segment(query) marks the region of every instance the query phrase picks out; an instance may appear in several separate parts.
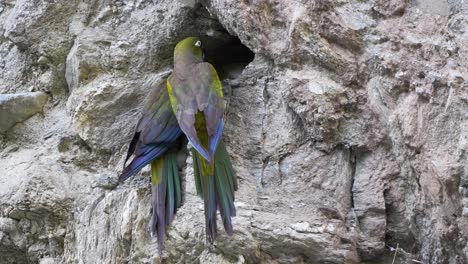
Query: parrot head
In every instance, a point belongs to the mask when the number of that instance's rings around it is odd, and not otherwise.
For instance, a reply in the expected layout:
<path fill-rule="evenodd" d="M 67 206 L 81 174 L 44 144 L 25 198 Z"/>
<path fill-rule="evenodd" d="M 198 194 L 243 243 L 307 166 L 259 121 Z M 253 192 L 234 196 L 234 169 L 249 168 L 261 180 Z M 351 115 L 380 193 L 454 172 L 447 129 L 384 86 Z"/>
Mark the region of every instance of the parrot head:
<path fill-rule="evenodd" d="M 203 61 L 204 57 L 204 53 L 202 48 L 202 44 L 201 40 L 197 37 L 188 37 L 178 43 L 175 48 L 174 53 L 174 63 L 186 61 L 184 60 L 187 59 L 194 60 L 198 62 L 199 62 Z"/>

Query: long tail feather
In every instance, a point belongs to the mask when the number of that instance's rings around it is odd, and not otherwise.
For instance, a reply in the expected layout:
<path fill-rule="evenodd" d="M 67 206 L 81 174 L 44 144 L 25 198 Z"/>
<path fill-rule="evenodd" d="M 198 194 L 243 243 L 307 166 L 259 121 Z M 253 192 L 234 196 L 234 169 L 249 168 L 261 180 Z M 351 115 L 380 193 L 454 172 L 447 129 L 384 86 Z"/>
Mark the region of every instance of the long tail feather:
<path fill-rule="evenodd" d="M 232 226 L 231 217 L 236 215 L 236 210 L 234 204 L 235 196 L 235 192 L 237 189 L 237 180 L 235 176 L 233 168 L 228 154 L 224 144 L 221 140 L 218 145 L 217 150 L 215 154 L 215 177 L 216 179 L 220 213 L 222 218 L 224 227 L 226 231 L 229 235 L 232 235 Z"/>
<path fill-rule="evenodd" d="M 164 248 L 164 238 L 165 232 L 171 223 L 179 207 L 181 206 L 181 191 L 180 180 L 177 167 L 176 156 L 174 152 L 170 152 L 151 162 L 152 180 L 152 198 L 151 202 L 152 208 L 152 213 L 149 225 L 151 236 L 156 234 L 158 242 L 158 249 L 159 255 L 162 255 L 162 251 Z"/>
<path fill-rule="evenodd" d="M 236 212 L 234 204 L 235 192 L 237 189 L 237 181 L 228 155 L 222 140 L 220 140 L 214 158 L 214 170 L 205 169 L 206 165 L 203 157 L 192 148 L 192 152 L 195 180 L 198 195 L 202 197 L 204 201 L 205 212 L 206 234 L 207 239 L 211 242 L 215 240 L 217 235 L 216 214 L 217 209 L 219 209 L 225 230 L 227 234 L 231 235 L 233 231 L 231 217 L 235 216 Z"/>

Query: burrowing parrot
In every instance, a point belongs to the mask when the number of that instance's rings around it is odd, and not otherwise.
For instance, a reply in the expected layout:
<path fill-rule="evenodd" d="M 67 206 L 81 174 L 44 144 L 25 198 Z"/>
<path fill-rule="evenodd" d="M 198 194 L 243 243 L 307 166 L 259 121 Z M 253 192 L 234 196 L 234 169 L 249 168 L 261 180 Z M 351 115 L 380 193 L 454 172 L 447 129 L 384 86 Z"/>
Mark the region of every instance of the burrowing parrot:
<path fill-rule="evenodd" d="M 134 154 L 132 162 L 124 169 L 118 180 L 123 181 L 136 173 L 147 164 L 151 163 L 152 179 L 152 214 L 150 222 L 150 231 L 157 234 L 160 254 L 163 248 L 165 229 L 171 223 L 177 210 L 181 205 L 181 189 L 175 154 L 179 140 L 183 133 L 191 144 L 195 180 L 197 192 L 204 200 L 206 228 L 206 237 L 211 243 L 216 237 L 216 213 L 219 208 L 225 230 L 230 236 L 232 232 L 231 217 L 235 215 L 234 196 L 237 186 L 237 182 L 231 162 L 222 139 L 224 103 L 223 98 L 222 86 L 217 73 L 212 65 L 203 61 L 204 56 L 200 39 L 195 37 L 189 37 L 179 42 L 176 46 L 174 52 L 174 70 L 167 80 L 154 89 L 149 96 L 141 117 L 136 127 L 136 131 L 130 144 L 125 163 Z"/>

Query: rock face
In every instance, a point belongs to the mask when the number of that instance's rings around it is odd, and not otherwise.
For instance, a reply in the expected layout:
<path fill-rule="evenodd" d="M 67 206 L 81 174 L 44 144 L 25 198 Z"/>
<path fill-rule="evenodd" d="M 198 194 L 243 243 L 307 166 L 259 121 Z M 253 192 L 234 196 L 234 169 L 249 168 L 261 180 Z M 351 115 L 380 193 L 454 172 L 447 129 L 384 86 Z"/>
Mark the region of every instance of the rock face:
<path fill-rule="evenodd" d="M 468 8 L 464 0 L 436 1 L 376 0 L 335 1 L 197 0 L 40 1 L 0 1 L 0 98 L 15 98 L 0 101 L 0 131 L 7 131 L 0 139 L 0 263 L 156 263 L 161 259 L 170 263 L 393 263 L 441 263 L 468 263 Z M 178 41 L 190 35 L 202 36 L 208 57 L 222 75 L 228 105 L 224 137 L 238 175 L 240 188 L 236 195 L 237 216 L 233 219 L 234 235 L 228 238 L 222 231 L 214 245 L 206 244 L 202 201 L 195 194 L 190 157 L 180 164 L 184 177 L 185 201 L 169 232 L 164 256 L 157 256 L 157 244 L 147 233 L 150 193 L 147 169 L 125 183 L 117 186 L 115 179 L 122 168 L 124 155 L 146 95 L 157 82 L 168 75 L 172 66 L 172 49 Z M 31 116 L 44 107 L 42 115 Z M 186 151 L 182 151 L 180 161 L 185 160 Z M 22 102 L 10 108 L 9 102 Z"/>
<path fill-rule="evenodd" d="M 4 132 L 11 128 L 14 125 L 27 119 L 37 113 L 42 112 L 43 107 L 47 101 L 48 97 L 46 93 L 42 92 L 33 92 L 31 93 L 7 94 L 0 94 L 0 132 Z"/>

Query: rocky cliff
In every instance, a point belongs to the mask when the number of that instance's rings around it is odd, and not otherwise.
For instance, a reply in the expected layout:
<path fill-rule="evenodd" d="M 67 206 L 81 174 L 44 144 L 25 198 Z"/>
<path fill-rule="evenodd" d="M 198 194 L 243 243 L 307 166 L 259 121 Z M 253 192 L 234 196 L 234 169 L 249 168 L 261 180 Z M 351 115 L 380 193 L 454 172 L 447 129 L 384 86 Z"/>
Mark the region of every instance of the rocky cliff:
<path fill-rule="evenodd" d="M 0 263 L 158 263 L 161 258 L 170 263 L 468 263 L 468 3 L 464 0 L 224 0 L 0 0 Z M 122 185 L 114 180 L 122 168 L 124 155 L 146 95 L 172 68 L 172 49 L 179 40 L 191 35 L 201 36 L 207 48 L 208 60 L 214 64 L 222 76 L 228 106 L 224 135 L 239 179 L 233 237 L 228 237 L 222 232 L 214 245 L 205 243 L 202 202 L 195 194 L 190 157 L 185 149 L 179 154 L 180 168 L 184 176 L 185 202 L 169 231 L 164 257 L 157 256 L 157 243 L 148 236 L 147 224 L 150 211 L 148 169 Z"/>

